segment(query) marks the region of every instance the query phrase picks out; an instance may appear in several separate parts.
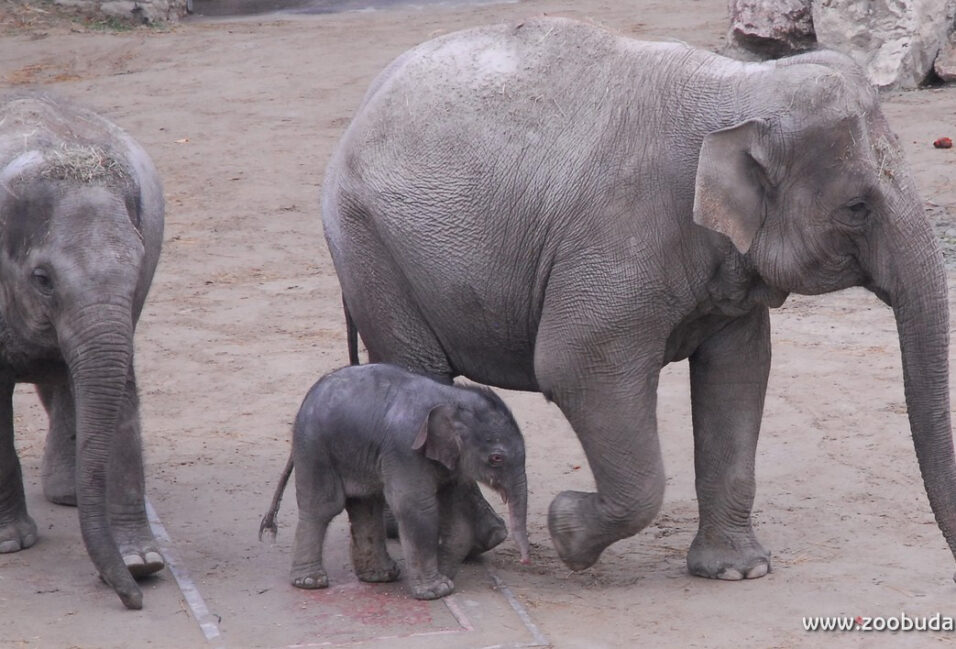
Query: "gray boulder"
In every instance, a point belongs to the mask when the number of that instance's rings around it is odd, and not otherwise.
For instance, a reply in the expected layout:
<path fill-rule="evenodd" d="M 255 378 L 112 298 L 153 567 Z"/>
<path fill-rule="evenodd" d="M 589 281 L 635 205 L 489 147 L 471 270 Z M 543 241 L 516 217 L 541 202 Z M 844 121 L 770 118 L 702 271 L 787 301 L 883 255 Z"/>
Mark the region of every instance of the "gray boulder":
<path fill-rule="evenodd" d="M 729 7 L 731 23 L 728 40 L 732 45 L 765 58 L 773 58 L 813 48 L 816 42 L 811 9 L 811 0 L 729 0 Z"/>
<path fill-rule="evenodd" d="M 926 79 L 940 50 L 945 43 L 956 18 L 956 0 L 814 0 L 812 4 L 812 18 L 817 39 L 823 46 L 844 52 L 856 60 L 866 71 L 872 83 L 881 88 L 915 88 Z"/>
<path fill-rule="evenodd" d="M 937 75 L 944 81 L 949 83 L 956 82 L 956 32 L 952 32 L 947 41 L 943 46 L 934 64 L 934 69 Z"/>

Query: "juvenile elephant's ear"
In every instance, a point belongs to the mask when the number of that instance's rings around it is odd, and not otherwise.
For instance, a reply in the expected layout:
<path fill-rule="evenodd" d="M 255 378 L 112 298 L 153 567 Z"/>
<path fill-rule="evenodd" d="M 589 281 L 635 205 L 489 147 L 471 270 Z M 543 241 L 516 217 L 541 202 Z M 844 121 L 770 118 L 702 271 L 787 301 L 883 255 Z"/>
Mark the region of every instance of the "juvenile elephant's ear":
<path fill-rule="evenodd" d="M 769 126 L 766 120 L 756 119 L 710 133 L 703 139 L 696 176 L 693 218 L 695 223 L 728 236 L 741 254 L 748 251 L 764 217 L 764 194 L 772 189 L 769 179 L 767 147 Z"/>
<path fill-rule="evenodd" d="M 460 454 L 462 440 L 455 426 L 455 406 L 445 405 L 440 405 L 432 408 L 423 422 L 419 431 L 412 445 L 413 450 L 424 449 L 425 456 L 431 460 L 439 462 L 450 470 L 455 470 Z"/>

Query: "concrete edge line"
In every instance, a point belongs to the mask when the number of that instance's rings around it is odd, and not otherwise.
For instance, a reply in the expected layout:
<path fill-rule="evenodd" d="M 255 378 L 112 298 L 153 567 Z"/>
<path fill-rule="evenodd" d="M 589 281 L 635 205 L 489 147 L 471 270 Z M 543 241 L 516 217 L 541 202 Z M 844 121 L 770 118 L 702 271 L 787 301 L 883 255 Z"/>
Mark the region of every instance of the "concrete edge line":
<path fill-rule="evenodd" d="M 511 590 L 492 570 L 490 566 L 486 565 L 486 571 L 493 581 L 495 586 L 503 596 L 532 636 L 532 643 L 517 645 L 520 647 L 550 647 L 551 643 L 532 620 L 530 615 Z"/>
<path fill-rule="evenodd" d="M 193 617 L 198 624 L 208 643 L 215 647 L 225 647 L 224 642 L 218 626 L 218 618 L 210 613 L 197 587 L 186 570 L 181 564 L 172 548 L 172 542 L 155 509 L 147 497 L 145 504 L 149 524 L 165 559 L 167 567 L 173 576 L 188 606 Z"/>

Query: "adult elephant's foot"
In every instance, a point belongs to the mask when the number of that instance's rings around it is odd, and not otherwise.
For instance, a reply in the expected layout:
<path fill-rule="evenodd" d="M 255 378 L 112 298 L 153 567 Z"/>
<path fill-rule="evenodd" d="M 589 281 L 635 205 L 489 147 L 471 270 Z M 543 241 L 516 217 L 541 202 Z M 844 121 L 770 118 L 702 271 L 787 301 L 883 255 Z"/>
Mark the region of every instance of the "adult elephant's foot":
<path fill-rule="evenodd" d="M 37 539 L 37 528 L 35 523 L 30 516 L 24 512 L 9 522 L 0 526 L 0 553 L 7 553 L 16 552 L 34 545 Z"/>
<path fill-rule="evenodd" d="M 597 561 L 604 549 L 620 537 L 610 538 L 602 532 L 604 525 L 595 506 L 596 494 L 571 491 L 564 491 L 556 496 L 549 507 L 548 524 L 551 537 L 560 558 L 572 570 L 577 571 L 587 569 Z"/>
<path fill-rule="evenodd" d="M 693 575 L 715 579 L 731 580 L 752 579 L 762 577 L 771 571 L 770 553 L 761 546 L 754 536 L 752 530 L 747 529 L 736 534 L 718 533 L 708 533 L 703 530 L 699 531 L 692 544 L 687 557 L 688 570 Z"/>

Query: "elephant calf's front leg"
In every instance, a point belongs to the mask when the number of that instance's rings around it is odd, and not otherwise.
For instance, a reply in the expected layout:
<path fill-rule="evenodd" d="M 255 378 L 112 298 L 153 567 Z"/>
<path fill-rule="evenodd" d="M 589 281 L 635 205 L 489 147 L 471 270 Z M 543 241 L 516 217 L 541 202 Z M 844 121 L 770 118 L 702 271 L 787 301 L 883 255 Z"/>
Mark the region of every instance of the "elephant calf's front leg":
<path fill-rule="evenodd" d="M 426 600 L 437 599 L 453 593 L 454 582 L 439 571 L 438 564 L 439 538 L 439 506 L 435 495 L 423 496 L 387 494 L 389 504 L 392 508 L 399 526 L 399 532 L 406 564 L 405 568 L 409 585 L 413 596 L 418 599 Z"/>
<path fill-rule="evenodd" d="M 757 541 L 752 528 L 751 513 L 755 491 L 754 460 L 770 365 L 769 316 L 766 308 L 760 306 L 748 315 L 735 321 L 703 343 L 690 358 L 693 423 L 694 427 L 696 484 L 699 506 L 699 530 L 692 544 L 687 560 L 689 572 L 697 576 L 733 580 L 762 577 L 770 571 L 770 554 Z"/>

